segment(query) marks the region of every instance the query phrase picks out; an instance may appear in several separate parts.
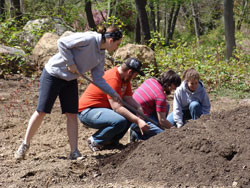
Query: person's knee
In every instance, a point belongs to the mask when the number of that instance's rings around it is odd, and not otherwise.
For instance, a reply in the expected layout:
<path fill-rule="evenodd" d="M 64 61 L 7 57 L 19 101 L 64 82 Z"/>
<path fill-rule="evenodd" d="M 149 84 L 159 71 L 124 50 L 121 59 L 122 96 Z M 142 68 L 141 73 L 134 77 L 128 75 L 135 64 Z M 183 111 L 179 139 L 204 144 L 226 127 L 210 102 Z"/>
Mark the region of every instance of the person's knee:
<path fill-rule="evenodd" d="M 65 113 L 66 117 L 69 118 L 76 118 L 77 116 L 77 114 L 71 113 Z"/>
<path fill-rule="evenodd" d="M 191 102 L 189 106 L 189 110 L 192 110 L 201 108 L 201 106 L 199 102 L 195 101 L 194 101 L 192 102 Z"/>
<path fill-rule="evenodd" d="M 117 120 L 113 121 L 113 124 L 112 122 L 113 126 L 115 129 L 123 131 L 124 130 L 128 128 L 126 127 L 129 127 L 128 121 L 124 118 L 118 118 L 120 119 L 115 119 Z"/>
<path fill-rule="evenodd" d="M 167 120 L 173 125 L 175 124 L 173 117 L 173 112 L 172 112 L 167 116 Z"/>
<path fill-rule="evenodd" d="M 200 103 L 196 101 L 194 101 L 190 104 L 189 108 L 191 115 L 192 119 L 194 120 L 198 118 L 202 115 L 202 109 Z"/>
<path fill-rule="evenodd" d="M 39 117 L 42 118 L 44 118 L 46 114 L 45 112 L 35 111 L 35 113 L 34 114 Z"/>
<path fill-rule="evenodd" d="M 72 122 L 72 120 L 75 124 L 77 121 L 77 114 L 67 113 L 65 113 L 66 116 L 68 121 Z"/>

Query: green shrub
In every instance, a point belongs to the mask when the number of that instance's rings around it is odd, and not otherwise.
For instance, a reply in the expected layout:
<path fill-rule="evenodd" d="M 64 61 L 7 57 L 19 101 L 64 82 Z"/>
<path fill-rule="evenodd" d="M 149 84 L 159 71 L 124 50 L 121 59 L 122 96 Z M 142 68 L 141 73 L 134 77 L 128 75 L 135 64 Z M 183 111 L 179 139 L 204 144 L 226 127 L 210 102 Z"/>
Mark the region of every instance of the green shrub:
<path fill-rule="evenodd" d="M 227 61 L 224 54 L 225 46 L 224 42 L 219 43 L 221 44 L 216 45 L 206 46 L 200 45 L 194 42 L 188 44 L 180 41 L 176 48 L 169 48 L 169 47 L 158 49 L 156 52 L 156 59 L 159 67 L 159 71 L 163 72 L 169 69 L 172 69 L 177 72 L 181 75 L 183 71 L 189 68 L 193 67 L 200 73 L 202 81 L 204 82 L 208 91 L 214 91 L 221 88 L 234 89 L 243 91 L 247 91 L 249 89 L 250 67 L 249 58 L 250 60 L 249 54 L 244 54 L 240 49 L 236 49 L 234 53 L 234 58 Z"/>
<path fill-rule="evenodd" d="M 31 76 L 36 69 L 36 67 L 28 62 L 26 58 L 21 56 L 5 55 L 1 55 L 0 62 L 0 78 L 4 78 L 7 76 L 15 74 L 22 74 L 25 76 Z"/>

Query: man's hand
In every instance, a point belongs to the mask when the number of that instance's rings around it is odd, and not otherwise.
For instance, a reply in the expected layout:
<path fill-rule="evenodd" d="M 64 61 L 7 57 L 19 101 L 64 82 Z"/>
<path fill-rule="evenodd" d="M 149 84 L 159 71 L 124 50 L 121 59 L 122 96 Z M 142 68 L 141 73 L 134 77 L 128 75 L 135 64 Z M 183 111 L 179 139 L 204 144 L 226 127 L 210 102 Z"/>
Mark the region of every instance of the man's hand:
<path fill-rule="evenodd" d="M 71 65 L 67 67 L 69 71 L 70 72 L 74 74 L 76 74 L 81 75 L 77 69 L 76 65 L 74 64 Z"/>
<path fill-rule="evenodd" d="M 145 132 L 149 131 L 150 127 L 145 121 L 139 118 L 138 123 L 137 123 L 140 129 L 142 135 L 144 135 L 144 130 Z"/>

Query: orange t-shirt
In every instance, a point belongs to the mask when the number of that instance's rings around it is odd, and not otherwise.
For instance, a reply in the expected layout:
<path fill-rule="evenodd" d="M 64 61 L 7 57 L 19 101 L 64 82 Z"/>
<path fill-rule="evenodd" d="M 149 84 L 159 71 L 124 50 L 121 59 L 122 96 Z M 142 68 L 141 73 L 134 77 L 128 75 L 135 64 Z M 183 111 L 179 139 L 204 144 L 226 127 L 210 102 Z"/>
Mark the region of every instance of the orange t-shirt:
<path fill-rule="evenodd" d="M 80 112 L 86 109 L 87 108 L 92 108 L 96 107 L 103 108 L 111 108 L 109 101 L 107 100 L 113 97 L 111 97 L 102 91 L 97 87 L 93 84 L 90 84 L 79 99 L 79 104 L 78 111 Z M 131 84 L 130 82 L 124 83 L 123 83 L 119 73 L 117 69 L 119 67 L 115 67 L 111 69 L 106 71 L 103 77 L 108 84 L 123 98 L 125 96 L 132 96 L 132 91 Z"/>

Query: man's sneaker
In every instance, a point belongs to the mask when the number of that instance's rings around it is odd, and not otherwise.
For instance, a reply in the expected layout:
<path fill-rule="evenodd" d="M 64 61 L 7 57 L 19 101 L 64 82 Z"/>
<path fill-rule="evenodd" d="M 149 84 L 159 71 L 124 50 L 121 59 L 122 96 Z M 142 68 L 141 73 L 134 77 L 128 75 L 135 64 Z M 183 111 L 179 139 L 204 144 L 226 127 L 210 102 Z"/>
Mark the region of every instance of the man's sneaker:
<path fill-rule="evenodd" d="M 95 142 L 92 136 L 88 138 L 87 143 L 88 141 L 88 146 L 90 149 L 90 150 L 94 152 L 99 151 L 101 150 L 103 146 Z"/>
<path fill-rule="evenodd" d="M 29 145 L 22 143 L 19 147 L 15 154 L 15 158 L 18 160 L 20 160 L 24 159 L 25 155 L 29 148 Z"/>
<path fill-rule="evenodd" d="M 136 132 L 130 128 L 129 127 L 128 133 L 129 135 L 128 142 L 131 143 L 138 141 L 138 139 L 136 135 Z"/>
<path fill-rule="evenodd" d="M 69 155 L 70 160 L 74 160 L 80 158 L 82 158 L 82 156 L 78 149 L 74 150 L 76 151 L 70 153 L 70 157 Z"/>

